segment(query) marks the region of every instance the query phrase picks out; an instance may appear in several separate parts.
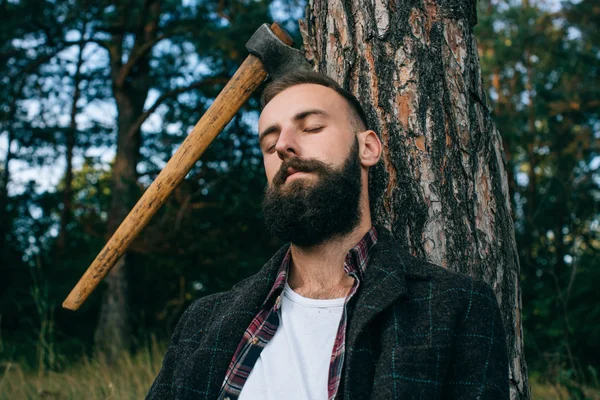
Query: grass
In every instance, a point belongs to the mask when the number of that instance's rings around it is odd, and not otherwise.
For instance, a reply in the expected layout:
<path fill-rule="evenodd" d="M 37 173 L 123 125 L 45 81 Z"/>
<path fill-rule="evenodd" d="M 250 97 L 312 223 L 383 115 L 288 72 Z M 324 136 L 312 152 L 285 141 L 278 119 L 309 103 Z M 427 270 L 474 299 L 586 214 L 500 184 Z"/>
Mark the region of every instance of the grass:
<path fill-rule="evenodd" d="M 91 359 L 86 358 L 60 372 L 49 371 L 42 374 L 34 370 L 24 369 L 20 364 L 13 362 L 0 363 L 0 399 L 63 400 L 75 399 L 94 400 L 115 400 L 144 399 L 160 368 L 165 349 L 164 345 L 154 342 L 144 350 L 132 355 L 127 352 L 113 364 L 107 364 L 102 357 Z M 569 399 L 568 391 L 563 387 L 543 383 L 533 375 L 530 380 L 533 400 Z M 600 391 L 594 390 L 586 390 L 586 398 L 600 400 Z"/>
<path fill-rule="evenodd" d="M 530 376 L 529 382 L 531 389 L 531 400 L 563 400 L 572 399 L 567 389 L 563 385 L 543 382 L 540 381 L 539 376 Z M 600 400 L 600 390 L 583 386 L 582 390 L 585 395 L 584 399 L 593 400 Z"/>
<path fill-rule="evenodd" d="M 567 390 L 564 387 L 541 383 L 536 378 L 530 377 L 529 383 L 530 383 L 532 398 L 534 400 L 547 400 L 564 399 L 568 399 L 569 397 Z"/>
<path fill-rule="evenodd" d="M 75 399 L 95 400 L 122 399 L 144 399 L 160 368 L 165 347 L 154 343 L 149 348 L 133 355 L 126 353 L 113 364 L 109 365 L 101 358 L 85 359 L 60 372 L 50 371 L 44 374 L 25 370 L 17 363 L 6 362 L 0 365 L 0 399 L 64 400 Z"/>

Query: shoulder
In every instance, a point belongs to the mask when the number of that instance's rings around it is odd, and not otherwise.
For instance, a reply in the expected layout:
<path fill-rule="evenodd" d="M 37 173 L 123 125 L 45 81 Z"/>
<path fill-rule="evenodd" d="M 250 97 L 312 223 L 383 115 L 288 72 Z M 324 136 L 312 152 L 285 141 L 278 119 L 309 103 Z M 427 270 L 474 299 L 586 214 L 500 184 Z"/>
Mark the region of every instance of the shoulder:
<path fill-rule="evenodd" d="M 283 246 L 256 274 L 252 275 L 236 284 L 229 290 L 212 294 L 196 300 L 190 304 L 180 319 L 180 323 L 183 330 L 196 330 L 207 326 L 217 318 L 230 315 L 231 313 L 247 309 L 245 308 L 254 309 L 256 304 L 262 303 L 266 297 L 275 279 L 282 259 L 288 248 Z"/>
<path fill-rule="evenodd" d="M 486 291 L 491 290 L 487 284 L 481 280 L 468 275 L 464 273 L 452 270 L 457 266 L 445 267 L 423 260 L 418 259 L 412 255 L 404 256 L 412 258 L 411 265 L 412 268 L 408 268 L 406 272 L 407 277 L 410 278 L 413 276 L 423 276 L 432 281 L 437 287 L 452 288 L 459 290 L 471 290 Z"/>
<path fill-rule="evenodd" d="M 439 326 L 450 329 L 448 332 L 461 332 L 465 335 L 474 335 L 490 337 L 494 336 L 501 337 L 499 329 L 503 328 L 497 298 L 490 286 L 483 281 L 459 272 L 453 271 L 432 263 L 416 259 L 414 263 L 420 273 L 413 275 L 407 271 L 406 278 L 409 295 L 409 301 L 416 309 L 433 316 Z M 419 279 L 414 279 L 417 274 Z M 466 338 L 461 336 L 461 341 Z"/>
<path fill-rule="evenodd" d="M 406 256 L 411 258 L 411 263 L 407 268 L 405 274 L 407 290 L 407 298 L 397 303 L 398 307 L 410 310 L 415 318 L 413 324 L 418 327 L 421 322 L 425 328 L 433 326 L 449 334 L 464 335 L 455 340 L 466 340 L 473 337 L 501 337 L 502 322 L 496 297 L 490 286 L 481 280 L 472 277 L 411 256 Z M 480 343 L 473 343 L 473 346 Z"/>
<path fill-rule="evenodd" d="M 229 290 L 208 295 L 195 300 L 189 305 L 182 315 L 181 320 L 186 322 L 186 324 L 197 325 L 208 322 L 208 317 L 219 311 L 219 309 L 230 304 L 235 299 L 241 295 L 247 290 L 247 286 L 253 282 L 257 278 L 258 274 L 256 274 L 237 283 Z"/>
<path fill-rule="evenodd" d="M 374 258 L 376 263 L 383 265 L 390 264 L 390 270 L 401 270 L 409 286 L 411 282 L 427 282 L 427 286 L 431 286 L 433 289 L 442 290 L 458 293 L 468 293 L 475 291 L 484 295 L 493 297 L 492 292 L 486 283 L 461 272 L 457 272 L 458 266 L 454 265 L 447 267 L 443 267 L 432 262 L 413 256 L 407 249 L 405 245 L 392 236 L 390 232 L 380 227 L 379 230 L 381 239 L 374 248 L 377 254 Z"/>
<path fill-rule="evenodd" d="M 221 292 L 205 296 L 194 301 L 186 308 L 179 321 L 177 329 L 181 331 L 185 337 L 185 332 L 194 332 L 203 328 L 209 320 L 215 309 L 229 297 L 231 291 Z"/>
<path fill-rule="evenodd" d="M 415 282 L 419 281 L 425 283 L 431 291 L 442 297 L 449 297 L 471 301 L 475 298 L 496 304 L 496 298 L 491 288 L 484 281 L 472 277 L 466 274 L 449 269 L 424 260 L 419 259 L 409 254 L 405 254 L 402 256 L 405 267 L 405 276 L 408 282 Z"/>
<path fill-rule="evenodd" d="M 379 239 L 373 249 L 371 259 L 373 263 L 377 264 L 390 272 L 401 271 L 407 280 L 422 281 L 431 281 L 434 286 L 464 288 L 466 288 L 474 285 L 479 287 L 486 285 L 467 275 L 456 271 L 457 266 L 453 265 L 448 268 L 438 265 L 434 263 L 412 255 L 404 243 L 394 237 L 392 233 L 387 229 L 380 225 L 376 225 Z"/>

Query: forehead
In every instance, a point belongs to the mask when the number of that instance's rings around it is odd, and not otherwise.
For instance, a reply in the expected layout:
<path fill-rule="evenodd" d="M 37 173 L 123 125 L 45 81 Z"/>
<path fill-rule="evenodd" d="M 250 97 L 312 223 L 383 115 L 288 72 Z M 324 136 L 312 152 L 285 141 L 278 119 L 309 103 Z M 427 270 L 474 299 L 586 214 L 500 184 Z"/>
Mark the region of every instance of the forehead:
<path fill-rule="evenodd" d="M 321 85 L 313 84 L 299 84 L 286 89 L 272 98 L 262 111 L 259 120 L 259 130 L 271 124 L 278 123 L 293 119 L 295 115 L 309 109 L 320 109 L 326 112 L 330 117 L 334 119 L 347 116 L 348 112 L 348 108 L 344 98 L 332 89 Z"/>

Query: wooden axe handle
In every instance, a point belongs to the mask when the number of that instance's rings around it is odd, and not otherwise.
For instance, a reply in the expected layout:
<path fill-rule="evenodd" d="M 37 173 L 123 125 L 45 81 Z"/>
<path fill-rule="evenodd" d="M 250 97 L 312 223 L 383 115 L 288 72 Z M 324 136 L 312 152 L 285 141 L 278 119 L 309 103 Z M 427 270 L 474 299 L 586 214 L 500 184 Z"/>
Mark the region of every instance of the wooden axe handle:
<path fill-rule="evenodd" d="M 184 178 L 196 162 L 220 132 L 230 121 L 255 90 L 268 76 L 260 59 L 253 55 L 249 55 L 187 137 L 159 175 L 146 191 L 115 232 L 62 304 L 65 309 L 77 310 L 104 277 L 124 254 L 131 243 L 154 215 L 174 189 Z M 293 45 L 293 40 L 275 22 L 270 28 L 286 45 Z"/>

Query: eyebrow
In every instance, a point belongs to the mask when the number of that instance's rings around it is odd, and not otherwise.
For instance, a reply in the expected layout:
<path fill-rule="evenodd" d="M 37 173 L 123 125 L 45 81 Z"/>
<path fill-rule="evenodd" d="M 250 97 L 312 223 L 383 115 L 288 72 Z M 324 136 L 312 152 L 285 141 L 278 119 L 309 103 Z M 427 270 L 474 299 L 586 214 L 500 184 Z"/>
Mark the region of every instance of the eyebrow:
<path fill-rule="evenodd" d="M 292 118 L 296 123 L 312 115 L 319 115 L 327 117 L 330 115 L 323 110 L 319 109 L 310 109 L 298 113 Z M 259 145 L 265 136 L 274 132 L 276 132 L 280 129 L 279 124 L 274 124 L 261 131 L 259 135 Z"/>

